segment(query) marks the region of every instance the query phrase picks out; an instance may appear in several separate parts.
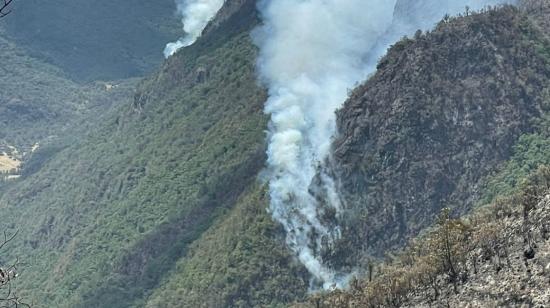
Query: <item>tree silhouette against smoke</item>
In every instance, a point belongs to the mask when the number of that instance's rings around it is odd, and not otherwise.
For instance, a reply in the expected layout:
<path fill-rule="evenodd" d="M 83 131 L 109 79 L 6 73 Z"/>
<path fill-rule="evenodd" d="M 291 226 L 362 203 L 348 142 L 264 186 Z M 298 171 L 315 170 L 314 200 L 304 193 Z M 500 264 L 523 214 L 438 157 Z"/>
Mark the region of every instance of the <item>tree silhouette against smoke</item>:
<path fill-rule="evenodd" d="M 14 1 L 12 0 L 2 0 L 0 6 L 0 18 L 4 17 L 9 14 L 11 13 L 11 10 L 9 8 L 10 4 Z"/>

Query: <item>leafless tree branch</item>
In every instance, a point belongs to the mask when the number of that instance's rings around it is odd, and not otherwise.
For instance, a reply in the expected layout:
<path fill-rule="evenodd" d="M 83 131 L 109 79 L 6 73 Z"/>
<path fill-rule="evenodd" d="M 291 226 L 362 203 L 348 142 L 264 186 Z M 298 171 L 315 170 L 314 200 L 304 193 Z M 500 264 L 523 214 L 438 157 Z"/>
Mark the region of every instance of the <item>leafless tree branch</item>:
<path fill-rule="evenodd" d="M 10 242 L 17 236 L 18 232 L 17 230 L 13 235 L 9 236 L 8 236 L 6 231 L 4 231 L 3 236 L 4 234 L 4 239 L 2 243 L 0 245 L 0 250 L 7 244 Z"/>
<path fill-rule="evenodd" d="M 20 297 L 16 293 L 13 289 L 12 281 L 17 277 L 17 273 L 18 267 L 21 264 L 18 257 L 11 265 L 5 268 L 0 267 L 0 308 L 6 308 L 31 307 L 29 304 L 22 302 Z M 0 243 L 0 250 L 2 249 L 16 237 L 18 233 L 18 231 L 11 235 L 10 236 L 5 230 L 3 234 L 3 239 Z"/>
<path fill-rule="evenodd" d="M 9 14 L 11 13 L 11 9 L 9 9 L 10 4 L 14 1 L 12 0 L 0 0 L 0 18 L 4 17 Z"/>

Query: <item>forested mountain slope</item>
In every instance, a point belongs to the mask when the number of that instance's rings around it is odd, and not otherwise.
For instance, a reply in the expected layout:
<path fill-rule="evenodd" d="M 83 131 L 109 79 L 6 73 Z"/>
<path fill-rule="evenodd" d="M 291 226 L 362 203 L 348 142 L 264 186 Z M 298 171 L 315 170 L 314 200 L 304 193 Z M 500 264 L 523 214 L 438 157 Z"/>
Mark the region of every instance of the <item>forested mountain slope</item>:
<path fill-rule="evenodd" d="M 494 95 L 498 107 L 482 121 L 472 120 L 471 124 L 482 123 L 475 131 L 483 132 L 487 126 L 498 130 L 480 135 L 468 135 L 469 142 L 489 135 L 493 140 L 485 145 L 481 140 L 473 149 L 487 149 L 486 153 L 481 152 L 466 160 L 469 164 L 461 173 L 449 168 L 444 157 L 453 157 L 452 162 L 459 162 L 463 154 L 457 149 L 468 149 L 468 146 L 438 148 L 437 143 L 461 140 L 442 133 L 450 131 L 446 129 L 436 131 L 444 138 L 434 140 L 430 133 L 444 125 L 445 113 L 452 110 L 451 106 L 439 111 L 438 116 L 425 127 L 420 120 L 415 126 L 430 153 L 413 159 L 401 158 L 396 169 L 391 154 L 399 153 L 399 137 L 383 136 L 399 128 L 400 121 L 383 130 L 384 135 L 377 135 L 378 126 L 363 126 L 378 123 L 372 108 L 380 108 L 379 102 L 368 97 L 376 97 L 376 80 L 383 77 L 388 68 L 381 67 L 376 76 L 356 91 L 339 114 L 343 131 L 354 131 L 353 126 L 360 125 L 353 138 L 351 133 L 339 140 L 341 158 L 356 158 L 346 162 L 361 165 L 359 157 L 370 152 L 352 151 L 354 145 L 365 143 L 376 149 L 381 140 L 387 140 L 395 146 L 385 157 L 380 171 L 389 178 L 393 172 L 403 179 L 397 185 L 379 189 L 375 181 L 371 187 L 372 195 L 381 195 L 384 190 L 394 187 L 394 192 L 386 192 L 380 202 L 388 202 L 403 206 L 404 210 L 384 211 L 385 215 L 408 215 L 401 220 L 403 233 L 412 232 L 407 225 L 419 217 L 435 217 L 434 225 L 415 239 L 410 239 L 404 251 L 386 250 L 385 262 L 378 263 L 371 258 L 366 264 L 364 277 L 352 282 L 350 290 L 313 296 L 305 307 L 411 307 L 442 306 L 497 307 L 543 306 L 550 300 L 547 287 L 549 265 L 548 228 L 548 197 L 550 186 L 550 153 L 549 114 L 550 42 L 543 30 L 550 3 L 537 2 L 537 8 L 520 11 L 511 7 L 451 20 L 431 33 L 397 43 L 379 65 L 392 67 L 391 55 L 401 54 L 404 61 L 409 52 L 428 38 L 441 38 L 446 29 L 454 29 L 453 33 L 460 33 L 457 26 L 463 29 L 488 21 L 480 29 L 489 30 L 491 25 L 498 25 L 506 33 L 515 28 L 519 31 L 504 44 L 513 48 L 514 54 L 523 54 L 518 47 L 523 45 L 531 55 L 528 63 L 514 60 L 505 66 L 512 67 L 526 80 L 521 85 L 494 88 L 521 90 L 520 96 L 513 101 L 522 103 L 507 111 L 505 116 L 497 116 L 507 109 L 506 95 Z M 429 180 L 432 168 L 443 165 L 441 174 L 436 173 L 433 183 L 399 193 L 398 187 L 407 187 L 412 178 Z M 478 110 L 483 114 L 489 108 L 491 99 L 484 100 L 478 83 L 476 88 L 469 87 L 464 93 L 479 93 L 473 101 L 480 103 Z M 451 181 L 451 189 L 438 191 L 437 186 L 453 174 L 462 177 L 475 177 L 463 182 Z M 448 208 L 442 211 L 437 208 L 416 206 L 411 210 L 405 210 L 420 198 L 425 205 L 438 196 L 446 196 L 433 204 Z M 421 166 L 422 177 L 407 174 L 411 165 L 431 160 L 439 155 L 443 156 Z M 422 95 L 409 97 L 429 106 L 429 88 L 420 87 Z M 518 130 L 518 134 L 501 139 L 501 133 L 523 122 L 526 127 Z M 390 115 L 401 114 L 403 100 L 392 100 Z M 493 73 L 484 81 L 491 83 L 497 75 L 510 81 L 514 74 Z M 452 65 L 456 83 L 464 78 L 456 68 L 468 68 L 468 65 Z M 451 127 L 469 132 L 459 124 L 460 112 L 455 112 Z M 399 239 L 399 228 L 388 234 L 395 234 L 396 238 L 386 237 L 379 241 L 385 245 Z M 493 43 L 493 55 L 502 56 L 505 49 Z M 522 113 L 529 112 L 529 106 L 534 106 L 534 113 L 523 120 L 518 120 Z M 394 200 L 404 195 L 415 197 L 406 202 Z M 440 76 L 428 84 L 438 85 L 444 79 Z M 422 55 L 416 48 L 415 61 L 421 61 Z M 452 197 L 460 194 L 460 186 L 467 188 L 462 197 Z M 503 60 L 509 57 L 503 56 L 496 66 L 505 67 Z M 469 49 L 477 44 L 455 44 Z M 486 159 L 506 155 L 492 163 Z M 456 217 L 465 211 L 474 211 L 461 218 Z M 394 220 L 385 226 L 399 225 L 399 221 Z M 472 80 L 472 70 L 465 80 Z M 517 120 L 502 121 L 511 116 Z M 538 74 L 531 67 L 541 68 Z M 474 34 L 460 38 L 468 40 Z M 478 65 L 479 73 L 486 69 Z M 461 105 L 469 100 L 457 100 Z M 426 117 L 421 114 L 416 119 L 421 120 Z M 415 195 L 415 190 L 427 195 Z M 377 212 L 370 211 L 371 215 L 378 217 Z M 356 187 L 354 196 L 362 189 Z M 422 77 L 414 74 L 415 81 Z M 493 166 L 491 170 L 483 170 L 488 166 Z M 370 120 L 361 119 L 367 114 Z M 361 110 L 371 110 L 364 115 Z M 410 145 L 403 148 L 405 154 Z M 422 153 L 419 147 L 414 152 Z M 488 63 L 486 59 L 477 63 Z M 398 69 L 407 68 L 402 64 Z M 497 149 L 504 146 L 506 151 Z M 440 100 L 438 105 L 445 106 Z"/>
<path fill-rule="evenodd" d="M 82 133 L 94 126 L 97 119 L 108 113 L 110 109 L 122 101 L 127 100 L 133 91 L 136 80 L 121 80 L 109 82 L 96 82 L 85 85 L 81 85 L 74 82 L 59 68 L 31 56 L 9 38 L 4 31 L 0 31 L 0 68 L 3 72 L 0 79 L 0 154 L 5 153 L 24 165 L 30 161 L 31 153 L 34 155 L 33 166 L 25 169 L 30 173 L 42 161 L 69 141 L 63 138 L 74 136 L 77 131 Z M 92 115 L 94 120 L 89 120 Z M 19 175 L 20 171 L 14 172 Z"/>
<path fill-rule="evenodd" d="M 34 56 L 45 60 L 61 68 L 73 78 L 84 81 L 117 79 L 140 76 L 152 71 L 161 63 L 163 46 L 181 35 L 181 23 L 176 13 L 176 6 L 173 0 L 146 1 L 148 0 L 118 1 L 101 0 L 97 1 L 77 0 L 59 0 L 47 3 L 39 0 L 24 0 L 11 3 L 13 15 L 4 20 L 8 35 L 22 48 Z"/>
<path fill-rule="evenodd" d="M 360 183 L 346 183 L 348 196 L 357 196 L 362 191 L 371 191 L 370 197 L 380 196 L 382 215 L 375 210 L 369 213 L 376 218 L 406 216 L 401 219 L 388 219 L 382 228 L 395 236 L 378 239 L 382 246 L 407 239 L 407 233 L 414 232 L 409 225 L 419 219 L 433 220 L 435 224 L 415 239 L 408 239 L 408 246 L 402 251 L 385 249 L 386 261 L 379 263 L 372 258 L 365 263 L 366 276 L 351 283 L 351 290 L 314 295 L 308 303 L 297 307 L 408 307 L 443 306 L 498 307 L 543 306 L 549 301 L 547 286 L 549 265 L 548 228 L 548 195 L 550 191 L 550 152 L 549 115 L 550 42 L 542 29 L 546 26 L 542 17 L 550 3 L 543 3 L 546 7 L 522 11 L 510 7 L 450 20 L 430 33 L 397 43 L 382 61 L 377 75 L 356 90 L 339 114 L 341 131 L 356 133 L 343 135 L 337 143 L 341 156 L 336 157 L 358 169 L 377 147 L 381 153 L 370 157 L 370 162 L 382 159 L 379 171 L 356 177 L 375 179 L 378 172 L 391 179 L 393 174 L 398 175 L 389 183 L 370 182 L 369 186 L 361 188 Z M 490 31 L 492 25 L 499 25 L 500 34 L 490 36 L 504 38 L 503 33 L 514 35 L 501 45 L 492 41 L 493 52 L 476 63 L 490 63 L 489 58 L 495 56 L 501 60 L 491 67 L 516 67 L 517 74 L 492 72 L 480 83 L 472 82 L 473 76 L 488 69 L 479 65 L 474 69 L 465 64 L 452 66 L 451 81 L 443 89 L 453 89 L 453 85 L 468 86 L 463 93 L 474 96 L 471 102 L 480 106 L 472 114 L 470 125 L 463 126 L 459 120 L 467 111 L 456 111 L 443 100 L 437 100 L 437 106 L 446 107 L 429 120 L 432 113 L 420 109 L 420 114 L 406 108 L 407 99 L 417 106 L 430 106 L 434 92 L 428 85 L 437 85 L 446 79 L 439 75 L 427 83 L 418 82 L 428 73 L 437 72 L 438 59 L 462 59 L 430 53 L 431 70 L 417 70 L 425 75 L 414 75 L 414 84 L 420 85 L 419 89 L 408 88 L 409 98 L 397 99 L 382 96 L 389 108 L 382 122 L 389 125 L 383 131 L 393 133 L 386 136 L 377 134 L 381 125 L 376 119 L 382 105 L 373 97 L 386 93 L 377 91 L 393 63 L 401 63 L 397 71 L 422 60 L 423 51 L 441 50 L 441 45 L 422 48 L 422 52 L 414 48 L 428 39 L 443 39 L 446 33 L 454 35 L 472 27 Z M 519 81 L 517 85 L 493 87 L 512 94 L 517 90 L 522 91 L 511 103 L 521 103 L 511 109 L 507 98 L 496 93 L 483 99 L 483 83 L 493 83 L 496 77 Z M 477 53 L 470 49 L 477 45 L 466 42 L 472 37 L 483 43 L 482 37 L 471 34 L 453 38 L 466 40 L 457 51 L 474 58 Z M 407 121 L 414 123 L 406 132 L 418 132 L 400 143 L 399 132 Z M 460 133 L 469 134 L 465 139 L 476 143 L 471 146 L 451 146 L 453 140 L 461 140 Z M 527 63 L 506 55 L 506 46 L 512 49 L 514 56 L 528 51 L 531 56 L 521 56 Z M 483 120 L 475 120 L 489 109 L 492 101 L 497 105 Z M 467 163 L 462 172 L 455 169 L 462 159 Z M 409 173 L 418 162 L 421 175 Z M 377 243 L 374 229 L 366 240 Z M 415 50 L 414 60 L 403 64 L 408 55 Z M 358 150 L 358 144 L 371 146 L 372 150 Z M 468 98 L 455 101 L 461 106 L 467 106 Z M 410 138 L 421 146 L 417 148 L 406 143 Z M 391 124 L 392 115 L 401 115 L 400 120 Z M 401 85 L 394 73 L 391 85 Z M 530 105 L 533 113 L 521 120 L 521 113 L 529 113 Z M 467 180 L 448 180 L 451 174 Z M 502 140 L 504 132 L 518 131 Z M 420 156 L 408 159 L 408 150 Z M 446 112 L 451 112 L 447 126 L 444 121 Z M 350 168 L 351 175 L 372 170 L 354 171 Z M 366 249 L 372 253 L 377 249 L 375 245 Z M 468 73 L 464 76 L 458 68 L 465 68 Z M 376 224 L 370 222 L 365 225 L 376 229 Z M 400 191 L 412 184 L 411 190 Z M 416 117 L 403 116 L 412 112 Z M 400 154 L 405 156 L 395 159 L 394 155 Z M 491 141 L 482 141 L 490 135 Z M 466 211 L 468 215 L 457 217 Z"/>
<path fill-rule="evenodd" d="M 283 229 L 273 222 L 266 210 L 270 199 L 260 175 L 266 160 L 265 132 L 268 117 L 263 112 L 266 93 L 257 80 L 256 67 L 257 50 L 249 34 L 259 23 L 255 0 L 228 0 L 197 42 L 166 60 L 158 70 L 139 83 L 133 96 L 123 96 L 128 87 L 120 87 L 115 99 L 99 100 L 98 106 L 108 106 L 100 117 L 90 117 L 90 127 L 64 134 L 65 143 L 42 159 L 30 160 L 27 174 L 1 191 L 0 204 L 3 228 L 20 233 L 7 254 L 1 256 L 2 263 L 19 256 L 25 263 L 17 283 L 20 294 L 40 307 L 234 307 L 282 306 L 307 297 L 309 275 L 285 246 Z M 433 223 L 440 209 L 448 206 L 458 213 L 467 213 L 475 204 L 512 191 L 519 179 L 548 161 L 547 115 L 550 92 L 549 46 L 543 31 L 545 23 L 538 10 L 524 12 L 512 7 L 444 20 L 435 30 L 398 42 L 380 62 L 378 73 L 352 92 L 350 98 L 338 113 L 339 134 L 334 141 L 333 172 L 339 175 L 347 209 L 342 241 L 324 257 L 337 268 L 350 268 L 401 245 Z M 152 51 L 144 41 L 143 53 L 116 53 L 114 58 L 96 60 L 96 54 L 76 53 L 74 58 L 49 59 L 80 79 L 128 76 L 128 70 Z M 87 107 L 79 95 L 69 107 L 52 103 L 29 104 L 34 108 L 52 108 L 46 114 L 62 114 L 65 120 Z M 81 89 L 57 70 L 45 79 L 60 81 L 59 89 Z M 157 60 L 145 61 L 133 75 L 145 71 Z M 39 43 L 46 57 L 59 51 Z M 88 87 L 108 92 L 108 85 L 99 82 Z M 52 131 L 59 132 L 66 122 L 52 121 Z M 55 92 L 52 97 L 72 98 L 78 90 L 67 94 Z M 81 34 L 69 33 L 66 44 L 71 45 Z M 133 25 L 144 11 L 128 17 Z M 112 2 L 108 5 L 120 11 L 122 4 Z M 33 50 L 33 43 L 22 40 L 18 41 Z M 28 91 L 30 103 L 39 95 Z M 112 45 L 113 50 L 124 49 L 122 43 Z M 7 122 L 6 127 L 17 127 L 18 122 Z M 99 61 L 100 65 L 89 68 L 91 61 Z"/>
<path fill-rule="evenodd" d="M 181 277 L 180 267 L 207 261 L 199 256 L 202 246 L 210 246 L 211 234 L 223 233 L 230 241 L 212 256 L 236 262 L 234 271 L 227 267 L 225 277 L 212 279 L 227 284 L 227 294 L 213 300 L 218 303 L 256 300 L 264 302 L 290 301 L 307 289 L 299 269 L 281 242 L 276 241 L 278 229 L 266 215 L 264 189 L 254 182 L 265 161 L 264 137 L 265 117 L 262 111 L 265 94 L 257 85 L 254 64 L 256 51 L 250 41 L 249 32 L 256 24 L 255 1 L 248 1 L 236 12 L 194 45 L 169 59 L 158 72 L 141 83 L 132 103 L 117 108 L 95 130 L 56 154 L 37 172 L 10 186 L 0 200 L 0 209 L 10 231 L 20 229 L 17 245 L 4 258 L 19 256 L 28 264 L 21 273 L 21 294 L 44 307 L 120 307 L 143 306 L 149 294 L 174 272 L 177 287 L 187 288 L 196 279 L 188 269 L 189 280 Z M 156 301 L 168 305 L 188 305 L 190 299 L 170 296 Z M 242 247 L 250 241 L 240 235 L 248 229 L 253 230 L 254 246 Z M 254 266 L 247 272 L 240 271 L 253 260 L 270 267 Z M 206 293 L 210 282 L 191 286 Z M 238 287 L 250 290 L 252 286 L 259 288 L 250 295 L 239 292 Z M 237 273 L 251 278 L 235 281 Z M 289 283 L 295 283 L 297 287 L 284 292 Z M 190 254 L 188 246 L 198 240 Z M 217 226 L 202 235 L 214 222 Z M 277 296 L 266 290 L 280 290 Z"/>

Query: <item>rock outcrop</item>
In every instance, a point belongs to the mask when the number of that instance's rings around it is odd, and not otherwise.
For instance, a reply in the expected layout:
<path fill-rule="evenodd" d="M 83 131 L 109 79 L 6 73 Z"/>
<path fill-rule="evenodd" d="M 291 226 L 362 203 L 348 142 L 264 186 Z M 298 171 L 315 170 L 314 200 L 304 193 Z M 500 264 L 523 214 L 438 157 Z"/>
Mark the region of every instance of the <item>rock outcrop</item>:
<path fill-rule="evenodd" d="M 355 90 L 338 114 L 338 129 L 340 134 L 334 142 L 334 162 L 342 185 L 343 195 L 349 207 L 349 224 L 346 229 L 342 249 L 349 252 L 351 248 L 376 255 L 405 243 L 407 239 L 432 223 L 435 216 L 444 207 L 448 206 L 460 213 L 467 212 L 478 199 L 482 180 L 510 156 L 511 149 L 520 135 L 530 131 L 532 120 L 541 114 L 541 94 L 548 88 L 550 72 L 549 60 L 537 52 L 541 36 L 527 16 L 513 6 L 443 21 L 432 32 L 396 43 L 378 65 L 378 72 L 364 84 Z M 342 260 L 346 254 L 334 253 L 333 260 Z"/>

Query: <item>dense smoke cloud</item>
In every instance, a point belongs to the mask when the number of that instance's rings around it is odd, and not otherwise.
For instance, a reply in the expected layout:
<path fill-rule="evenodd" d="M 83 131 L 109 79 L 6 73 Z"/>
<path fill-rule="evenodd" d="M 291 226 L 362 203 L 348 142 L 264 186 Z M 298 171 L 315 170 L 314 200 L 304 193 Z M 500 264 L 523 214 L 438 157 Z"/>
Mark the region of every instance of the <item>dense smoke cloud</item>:
<path fill-rule="evenodd" d="M 338 274 L 324 266 L 319 254 L 322 245 L 329 244 L 339 237 L 338 226 L 322 220 L 326 212 L 338 214 L 341 210 L 341 205 L 336 193 L 335 186 L 329 176 L 323 174 L 320 178 L 321 189 L 329 198 L 320 202 L 310 191 L 312 180 L 322 169 L 322 164 L 329 154 L 331 137 L 335 131 L 335 111 L 346 99 L 348 90 L 358 81 L 366 76 L 364 55 L 391 24 L 395 1 L 383 0 L 332 0 L 314 1 L 274 0 L 262 2 L 261 9 L 264 25 L 256 34 L 256 41 L 260 47 L 259 70 L 262 79 L 269 89 L 269 97 L 264 110 L 271 115 L 268 145 L 268 164 L 270 171 L 271 212 L 276 220 L 283 224 L 287 232 L 287 242 L 300 260 L 320 283 L 338 283 Z"/>
<path fill-rule="evenodd" d="M 418 29 L 429 29 L 446 14 L 453 15 L 464 11 L 467 5 L 473 10 L 503 2 L 494 0 L 421 0 L 415 1 L 386 0 L 262 0 L 259 7 L 264 24 L 255 32 L 254 39 L 260 50 L 258 64 L 261 81 L 268 87 L 269 95 L 264 111 L 271 115 L 268 139 L 268 166 L 270 195 L 271 199 L 270 210 L 274 219 L 283 225 L 287 233 L 287 244 L 313 276 L 313 282 L 326 288 L 344 285 L 347 275 L 325 266 L 320 253 L 339 239 L 340 233 L 337 222 L 343 206 L 337 192 L 335 182 L 325 171 L 330 152 L 331 139 L 336 133 L 335 112 L 345 101 L 348 91 L 374 71 L 377 61 L 386 51 L 388 46 L 404 35 L 410 35 Z"/>
<path fill-rule="evenodd" d="M 202 32 L 209 22 L 216 14 L 223 5 L 225 0 L 177 0 L 177 6 L 178 12 L 182 17 L 183 28 L 185 35 L 175 42 L 168 43 L 165 48 L 164 53 L 165 57 L 167 58 L 172 55 L 181 48 L 192 45 L 202 33 Z"/>

